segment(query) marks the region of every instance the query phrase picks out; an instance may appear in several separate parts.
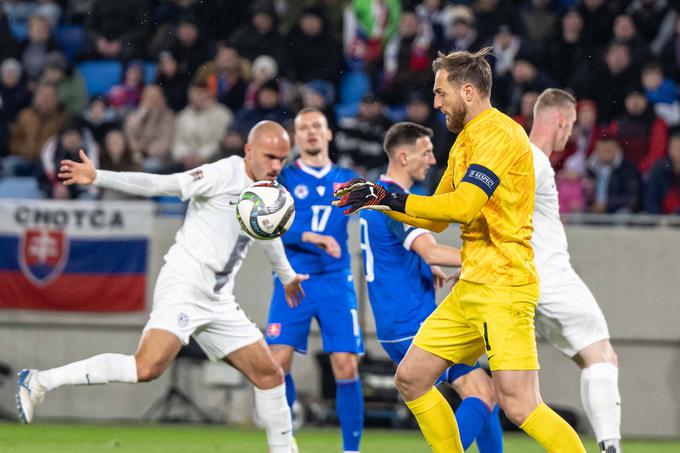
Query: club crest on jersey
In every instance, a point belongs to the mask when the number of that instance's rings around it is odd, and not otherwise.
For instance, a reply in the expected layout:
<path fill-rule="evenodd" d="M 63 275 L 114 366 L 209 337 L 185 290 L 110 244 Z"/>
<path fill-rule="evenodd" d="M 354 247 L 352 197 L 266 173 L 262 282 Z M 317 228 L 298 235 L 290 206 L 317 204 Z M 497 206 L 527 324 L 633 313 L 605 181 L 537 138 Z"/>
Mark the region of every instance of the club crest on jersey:
<path fill-rule="evenodd" d="M 326 187 L 324 186 L 317 186 L 316 189 L 319 196 L 323 197 L 325 193 L 326 189 Z"/>
<path fill-rule="evenodd" d="M 62 273 L 68 258 L 69 242 L 63 230 L 57 229 L 26 229 L 23 233 L 19 242 L 19 264 L 24 276 L 35 285 L 41 287 L 47 286 Z"/>
<path fill-rule="evenodd" d="M 179 313 L 177 320 L 178 326 L 183 328 L 187 326 L 188 326 L 190 320 L 189 316 L 185 313 L 181 312 L 183 313 Z"/>
<path fill-rule="evenodd" d="M 307 197 L 309 193 L 309 190 L 307 186 L 303 184 L 298 184 L 294 189 L 294 194 L 296 198 L 303 199 Z"/>
<path fill-rule="evenodd" d="M 204 176 L 203 170 L 199 169 L 197 169 L 188 174 L 190 174 L 192 177 L 194 182 L 195 182 L 203 178 Z"/>
<path fill-rule="evenodd" d="M 273 339 L 274 339 L 280 336 L 281 332 L 281 324 L 279 323 L 271 323 L 267 325 L 267 337 Z"/>

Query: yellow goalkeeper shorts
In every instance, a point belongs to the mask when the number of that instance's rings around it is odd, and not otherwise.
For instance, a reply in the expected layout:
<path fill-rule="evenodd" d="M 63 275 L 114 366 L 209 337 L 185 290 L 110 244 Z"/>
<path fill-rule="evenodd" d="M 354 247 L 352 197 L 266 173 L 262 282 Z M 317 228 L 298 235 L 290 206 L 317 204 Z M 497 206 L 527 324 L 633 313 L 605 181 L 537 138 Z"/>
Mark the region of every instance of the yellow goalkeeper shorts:
<path fill-rule="evenodd" d="M 534 324 L 534 319 L 539 293 L 539 283 L 517 286 L 499 286 L 479 284 L 461 280 L 454 287 L 451 293 L 422 324 L 413 342 L 418 347 L 454 363 L 463 363 L 471 366 L 486 352 L 491 370 L 539 370 Z"/>

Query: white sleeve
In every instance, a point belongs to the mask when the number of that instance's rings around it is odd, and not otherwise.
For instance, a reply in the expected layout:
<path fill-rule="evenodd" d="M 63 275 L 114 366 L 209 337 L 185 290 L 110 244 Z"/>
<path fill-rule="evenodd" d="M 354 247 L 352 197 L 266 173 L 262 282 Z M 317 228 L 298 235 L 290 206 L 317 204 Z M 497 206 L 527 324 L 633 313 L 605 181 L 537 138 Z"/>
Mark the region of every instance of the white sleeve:
<path fill-rule="evenodd" d="M 273 240 L 267 240 L 259 241 L 257 242 L 263 246 L 267 258 L 280 280 L 284 285 L 292 281 L 297 275 L 290 264 L 285 253 L 283 244 L 280 238 L 277 238 Z"/>
<path fill-rule="evenodd" d="M 131 194 L 147 197 L 161 195 L 180 195 L 180 182 L 177 174 L 165 175 L 160 175 L 137 172 L 117 172 L 102 170 L 97 170 L 94 185 L 101 188 L 112 189 Z"/>
<path fill-rule="evenodd" d="M 233 190 L 240 189 L 243 184 L 244 175 L 244 171 L 241 158 L 235 156 L 209 164 L 205 164 L 199 167 L 177 174 L 181 193 L 181 198 L 185 201 L 194 197 L 203 197 L 207 198 Z"/>

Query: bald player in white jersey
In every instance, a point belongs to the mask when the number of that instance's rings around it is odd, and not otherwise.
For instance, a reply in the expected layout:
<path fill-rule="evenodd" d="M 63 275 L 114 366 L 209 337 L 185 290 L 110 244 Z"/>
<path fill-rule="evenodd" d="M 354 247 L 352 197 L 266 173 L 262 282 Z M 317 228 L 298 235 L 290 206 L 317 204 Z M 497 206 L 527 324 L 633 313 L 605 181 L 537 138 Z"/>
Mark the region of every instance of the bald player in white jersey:
<path fill-rule="evenodd" d="M 273 359 L 261 333 L 236 302 L 233 295 L 234 279 L 252 239 L 242 232 L 235 213 L 236 204 L 242 191 L 256 180 L 275 180 L 290 150 L 289 136 L 279 124 L 264 120 L 253 127 L 245 147 L 245 158 L 234 156 L 182 173 L 164 175 L 96 170 L 85 154 L 81 152 L 82 163 L 62 160 L 59 176 L 67 184 L 88 184 L 142 196 L 174 195 L 190 201 L 184 222 L 167 254 L 156 283 L 150 317 L 144 329 L 136 355 L 102 354 L 57 368 L 44 371 L 24 369 L 19 374 L 18 410 L 22 422 L 31 423 L 35 406 L 42 402 L 46 392 L 65 385 L 88 385 L 115 382 L 135 383 L 153 380 L 161 375 L 192 336 L 210 358 L 228 363 L 243 373 L 254 384 L 256 410 L 266 429 L 270 453 L 290 453 L 296 451 L 292 438 L 291 416 L 286 400 L 283 370 Z M 288 304 L 295 307 L 303 296 L 301 284 L 307 275 L 297 275 L 288 262 L 280 238 L 272 241 L 260 241 L 273 268 L 283 284 Z"/>
<path fill-rule="evenodd" d="M 621 453 L 620 432 L 621 406 L 618 384 L 618 367 L 617 356 L 609 340 L 608 327 L 602 312 L 591 292 L 571 266 L 566 235 L 559 214 L 558 194 L 555 182 L 555 175 L 548 156 L 554 151 L 562 151 L 568 141 L 576 116 L 576 102 L 573 96 L 559 89 L 548 89 L 539 96 L 534 108 L 534 122 L 530 135 L 531 146 L 533 151 L 536 182 L 535 206 L 533 220 L 534 230 L 531 241 L 534 251 L 535 264 L 540 278 L 540 293 L 535 322 L 537 332 L 575 362 L 581 369 L 581 397 L 583 406 L 597 439 L 601 453 Z"/>

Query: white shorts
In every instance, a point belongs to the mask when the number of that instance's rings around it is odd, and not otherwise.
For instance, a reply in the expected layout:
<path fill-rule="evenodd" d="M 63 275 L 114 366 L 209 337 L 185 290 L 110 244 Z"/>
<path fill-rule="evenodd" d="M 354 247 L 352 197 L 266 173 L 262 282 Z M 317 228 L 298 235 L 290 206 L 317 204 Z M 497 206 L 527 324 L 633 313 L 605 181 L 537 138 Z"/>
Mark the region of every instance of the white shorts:
<path fill-rule="evenodd" d="M 160 329 L 172 332 L 178 337 L 183 345 L 188 344 L 191 335 L 212 361 L 221 360 L 233 351 L 254 343 L 263 338 L 261 332 L 247 316 L 231 295 L 222 298 L 210 297 L 193 284 L 187 282 L 185 277 L 165 265 L 161 270 L 155 286 L 153 307 L 148 321 L 144 329 Z"/>
<path fill-rule="evenodd" d="M 609 334 L 607 324 L 603 314 L 593 295 L 586 285 L 576 273 L 572 271 L 556 278 L 550 278 L 550 283 L 545 286 L 541 280 L 540 294 L 535 319 L 536 332 L 543 338 L 569 357 L 575 356 L 577 352 L 596 342 L 609 339 Z"/>

